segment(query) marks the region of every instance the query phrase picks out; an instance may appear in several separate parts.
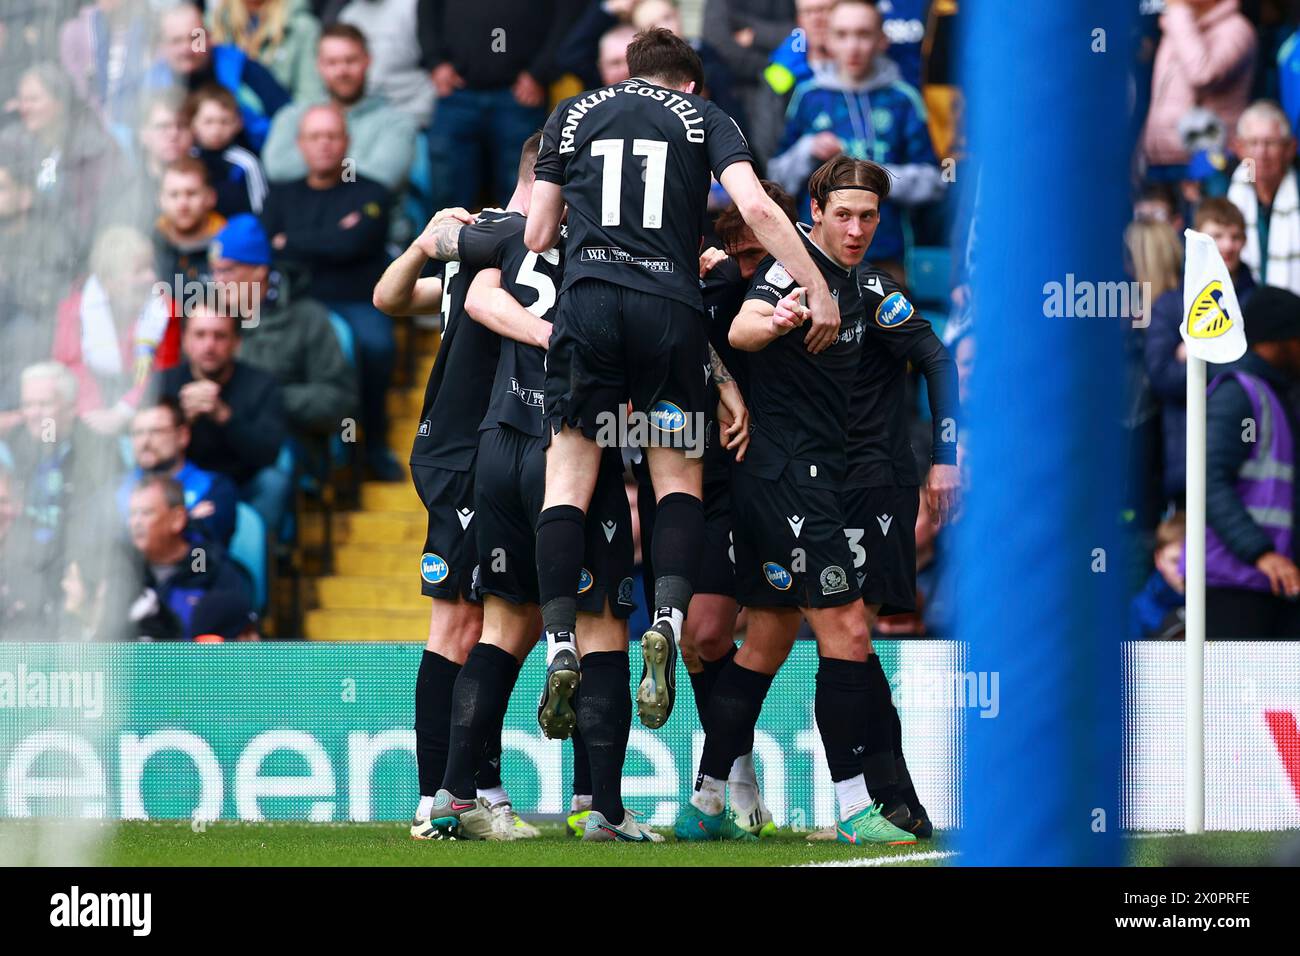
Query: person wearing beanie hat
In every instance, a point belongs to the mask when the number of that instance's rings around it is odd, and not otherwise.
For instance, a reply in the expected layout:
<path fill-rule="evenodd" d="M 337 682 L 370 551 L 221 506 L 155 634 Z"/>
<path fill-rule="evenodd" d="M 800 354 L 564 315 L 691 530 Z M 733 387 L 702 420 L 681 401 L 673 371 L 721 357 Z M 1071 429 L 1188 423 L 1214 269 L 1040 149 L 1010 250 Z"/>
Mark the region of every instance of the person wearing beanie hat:
<path fill-rule="evenodd" d="M 1296 563 L 1295 515 L 1300 512 L 1299 484 L 1294 480 L 1300 424 L 1294 399 L 1295 386 L 1300 380 L 1300 297 L 1285 289 L 1261 286 L 1254 291 L 1243 311 L 1248 350 L 1240 360 L 1217 371 L 1208 387 L 1207 412 L 1206 539 L 1207 637 L 1219 639 L 1287 638 L 1300 634 L 1300 571 Z"/>
<path fill-rule="evenodd" d="M 196 643 L 215 643 L 229 641 L 255 641 L 261 639 L 258 630 L 258 618 L 245 594 L 238 590 L 213 590 L 198 601 L 193 610 L 189 627 Z"/>

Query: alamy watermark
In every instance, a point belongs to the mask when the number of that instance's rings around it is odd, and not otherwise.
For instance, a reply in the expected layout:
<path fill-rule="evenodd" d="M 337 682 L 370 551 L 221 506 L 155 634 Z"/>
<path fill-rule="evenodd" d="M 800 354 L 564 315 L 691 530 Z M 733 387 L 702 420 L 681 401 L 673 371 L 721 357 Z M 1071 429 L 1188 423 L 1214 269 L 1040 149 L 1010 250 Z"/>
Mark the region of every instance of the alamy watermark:
<path fill-rule="evenodd" d="M 29 670 L 24 663 L 19 663 L 16 671 L 0 671 L 0 708 L 25 709 L 55 709 L 80 710 L 85 719 L 98 719 L 104 714 L 104 675 L 102 671 L 53 671 Z"/>
<path fill-rule="evenodd" d="M 902 708 L 950 709 L 964 707 L 979 709 L 981 718 L 996 718 L 1000 712 L 1000 680 L 998 671 L 962 671 L 917 667 L 902 667 L 895 673 L 893 699 L 896 706 Z"/>
<path fill-rule="evenodd" d="M 154 295 L 170 299 L 182 315 L 189 315 L 198 309 L 220 315 L 235 315 L 239 317 L 241 327 L 247 329 L 257 328 L 260 322 L 260 309 L 262 301 L 262 284 L 256 281 L 238 282 L 201 281 L 185 278 L 177 273 L 170 284 L 163 281 L 156 282 L 152 289 Z"/>
<path fill-rule="evenodd" d="M 654 405 L 649 412 L 629 411 L 625 405 L 620 405 L 617 412 L 601 412 L 596 417 L 597 432 L 595 438 L 600 447 L 628 448 L 666 447 L 682 449 L 688 458 L 698 458 L 704 454 L 707 431 L 707 418 L 702 412 L 688 413 L 671 401 L 661 400 Z"/>
<path fill-rule="evenodd" d="M 1047 318 L 1114 318 L 1131 320 L 1133 328 L 1146 328 L 1150 322 L 1150 307 L 1153 299 L 1150 282 L 1122 281 L 1101 282 L 1079 279 L 1072 273 L 1067 273 L 1064 282 L 1051 281 L 1044 283 L 1042 290 L 1044 298 L 1043 313 Z"/>

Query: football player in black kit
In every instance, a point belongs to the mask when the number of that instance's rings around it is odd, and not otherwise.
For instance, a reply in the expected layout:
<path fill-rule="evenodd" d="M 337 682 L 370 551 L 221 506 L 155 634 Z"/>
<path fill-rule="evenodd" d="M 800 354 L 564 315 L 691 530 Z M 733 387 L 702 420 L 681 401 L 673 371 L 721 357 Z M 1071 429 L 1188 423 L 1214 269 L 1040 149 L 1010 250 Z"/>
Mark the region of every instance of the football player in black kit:
<path fill-rule="evenodd" d="M 699 243 L 711 174 L 716 175 L 760 240 L 808 290 L 812 325 L 807 344 L 815 351 L 828 347 L 840 327 L 834 301 L 792 225 L 760 187 L 744 137 L 727 114 L 694 93 L 703 83 L 699 58 L 685 41 L 657 27 L 638 34 L 626 51 L 631 79 L 562 101 L 545 125 L 525 239 L 530 250 L 541 253 L 555 245 L 566 203 L 565 273 L 547 359 L 545 417 L 553 438 L 547 454 L 546 494 L 537 529 L 538 577 L 548 661 L 547 693 L 568 698 L 581 683 L 601 700 L 619 695 L 626 663 L 608 659 L 580 665 L 574 635 L 586 516 L 602 458 L 597 437 L 630 400 L 633 412 L 653 425 L 648 460 L 658 501 L 652 559 L 655 581 L 652 626 L 642 637 L 643 673 L 636 695 L 640 722 L 651 728 L 663 726 L 672 711 L 677 647 L 703 553 L 702 461 L 681 439 L 703 431 L 710 364 L 698 278 Z M 568 706 L 543 700 L 543 710 Z M 737 433 L 727 444 L 737 447 L 744 436 Z"/>
<path fill-rule="evenodd" d="M 454 688 L 449 753 L 445 775 L 431 812 L 431 825 L 444 835 L 484 839 L 503 839 L 488 806 L 470 796 L 474 792 L 476 762 L 490 734 L 499 728 L 521 664 L 538 639 L 541 627 L 534 549 L 535 529 L 544 491 L 546 433 L 542 404 L 546 354 L 557 290 L 562 274 L 559 249 L 532 252 L 523 245 L 524 216 L 512 212 L 494 221 L 495 248 L 469 288 L 465 306 L 471 318 L 502 338 L 489 407 L 480 427 L 474 496 L 483 614 L 482 638 L 469 653 Z M 578 596 L 578 639 L 587 657 L 598 665 L 610 653 L 623 662 L 622 722 L 606 720 L 607 704 L 578 695 L 575 714 L 557 695 L 549 700 L 566 705 L 538 715 L 553 737 L 573 735 L 575 751 L 575 810 L 584 796 L 588 803 L 583 839 L 590 841 L 659 842 L 663 839 L 622 807 L 621 778 L 630 722 L 627 701 L 627 618 L 634 609 L 632 523 L 623 484 L 620 451 L 606 448 L 593 499 Z"/>
<path fill-rule="evenodd" d="M 876 314 L 884 298 L 861 285 L 858 269 L 878 223 L 879 204 L 889 194 L 889 173 L 872 163 L 841 156 L 824 164 L 809 180 L 813 227 L 801 227 L 802 238 L 837 300 L 841 327 L 830 348 L 810 352 L 804 291 L 777 257 L 761 262 L 745 303 L 730 328 L 730 344 L 750 354 L 747 398 L 754 426 L 745 460 L 734 467 L 733 502 L 738 600 L 750 613 L 745 643 L 717 675 L 704 724 L 707 733 L 695 790 L 674 827 L 679 839 L 754 838 L 736 828 L 726 813 L 726 781 L 734 759 L 752 748 L 754 726 L 775 673 L 791 651 L 802 614 L 817 637 L 819 657 L 814 707 L 839 805 L 837 838 L 848 843 L 912 843 L 917 837 L 890 822 L 866 790 L 862 759 L 868 748 L 869 726 L 889 728 L 890 688 L 871 645 L 870 630 L 853 568 L 842 505 L 851 391 L 857 376 L 868 318 Z"/>
<path fill-rule="evenodd" d="M 736 599 L 734 552 L 732 541 L 731 467 L 733 457 L 719 440 L 719 420 L 711 414 L 704 457 L 703 502 L 706 523 L 701 570 L 688 611 L 681 640 L 681 651 L 701 723 L 705 720 L 710 693 L 719 672 L 736 652 L 734 636 L 739 608 Z M 734 349 L 727 340 L 732 320 L 739 312 L 758 265 L 767 254 L 754 237 L 733 202 L 720 211 L 713 225 L 724 249 L 708 249 L 701 257 L 701 286 L 710 345 L 740 387 L 742 394 L 747 390 L 747 354 Z M 752 752 L 737 756 L 728 779 L 728 792 L 737 827 L 764 836 L 775 834 L 776 826 L 758 788 Z M 643 564 L 647 582 L 654 580 L 651 558 L 654 524 L 654 496 L 648 468 L 638 467 Z M 793 224 L 797 218 L 794 200 L 779 185 L 763 180 L 763 188 Z"/>
<path fill-rule="evenodd" d="M 489 263 L 496 248 L 497 221 L 510 218 L 497 211 L 485 211 L 478 223 L 463 208 L 438 212 L 418 238 L 385 271 L 374 291 L 374 305 L 389 315 L 444 314 L 444 330 L 438 356 L 427 383 L 418 432 L 411 453 L 412 478 L 428 513 L 428 529 L 420 563 L 421 590 L 432 599 L 429 636 L 416 679 L 415 724 L 420 798 L 410 831 L 415 839 L 436 839 L 440 833 L 429 823 L 433 802 L 444 776 L 448 753 L 453 685 L 471 650 L 479 640 L 482 629 L 482 608 L 475 584 L 478 562 L 475 534 L 474 479 L 479 427 L 491 399 L 491 384 L 499 353 L 499 337 L 464 313 L 466 294 L 476 272 Z M 538 835 L 538 831 L 515 814 L 500 780 L 500 721 L 486 740 L 487 744 L 477 772 L 477 790 L 495 809 L 498 825 L 515 837 Z M 519 184 L 507 207 L 521 213 L 531 185 L 538 144 L 535 136 L 521 150 Z M 430 259 L 448 262 L 443 278 L 421 275 Z"/>

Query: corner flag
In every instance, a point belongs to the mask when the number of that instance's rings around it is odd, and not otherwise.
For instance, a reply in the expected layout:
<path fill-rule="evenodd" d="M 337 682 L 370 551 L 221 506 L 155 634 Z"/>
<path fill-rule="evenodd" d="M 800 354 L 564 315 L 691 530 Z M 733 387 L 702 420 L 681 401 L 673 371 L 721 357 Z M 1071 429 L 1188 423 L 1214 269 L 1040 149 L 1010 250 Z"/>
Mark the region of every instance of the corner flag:
<path fill-rule="evenodd" d="M 1245 353 L 1247 346 L 1241 312 L 1230 275 L 1213 239 L 1206 234 L 1187 228 L 1184 278 L 1184 319 L 1179 329 L 1189 355 L 1207 362 L 1220 364 L 1235 361 Z"/>
<path fill-rule="evenodd" d="M 1187 228 L 1184 280 L 1184 317 L 1179 329 L 1187 350 L 1186 405 L 1186 489 L 1184 690 L 1185 698 L 1184 784 L 1185 788 L 1185 833 L 1204 833 L 1204 687 L 1206 504 L 1206 403 L 1207 363 L 1224 364 L 1240 359 L 1247 347 L 1243 318 L 1230 275 L 1211 236 Z"/>

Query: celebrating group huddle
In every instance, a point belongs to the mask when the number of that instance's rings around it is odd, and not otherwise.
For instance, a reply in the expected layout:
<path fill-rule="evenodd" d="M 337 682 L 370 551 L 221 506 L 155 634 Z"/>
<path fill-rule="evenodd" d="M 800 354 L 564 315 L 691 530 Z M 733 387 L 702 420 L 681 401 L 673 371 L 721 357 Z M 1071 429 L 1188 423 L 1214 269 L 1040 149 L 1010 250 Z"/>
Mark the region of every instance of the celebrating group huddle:
<path fill-rule="evenodd" d="M 621 778 L 631 721 L 627 619 L 634 609 L 632 521 L 622 479 L 625 458 L 635 459 L 650 628 L 641 637 L 643 668 L 634 701 L 642 724 L 659 729 L 671 718 L 678 652 L 683 656 L 706 737 L 695 787 L 674 828 L 678 839 L 752 839 L 776 829 L 756 784 L 751 754 L 754 729 L 766 694 L 805 618 L 819 644 L 814 710 L 838 800 L 838 824 L 827 835 L 848 843 L 910 843 L 932 830 L 903 760 L 900 721 L 869 631 L 875 616 L 915 609 L 915 526 L 923 484 L 908 440 L 905 387 L 909 363 L 926 376 L 935 434 L 924 490 L 939 521 L 957 507 L 956 372 L 945 348 L 890 275 L 864 262 L 890 181 L 883 166 L 844 157 L 829 160 L 809 180 L 813 225 L 795 224 L 793 199 L 756 177 L 745 139 L 729 116 L 700 96 L 700 61 L 686 43 L 664 30 L 647 30 L 628 47 L 629 80 L 564 101 L 523 149 L 518 185 L 505 211 L 440 212 L 376 286 L 375 303 L 392 314 L 443 311 L 446 325 L 411 458 L 413 476 L 430 516 L 420 575 L 435 608 L 415 693 L 421 800 L 411 830 L 416 838 L 513 839 L 537 833 L 514 813 L 500 781 L 500 731 L 521 663 L 542 633 L 548 666 L 537 714 L 546 737 L 574 740 L 572 825 L 587 841 L 662 841 L 622 805 Z M 732 199 L 714 226 L 727 252 L 698 254 L 712 175 Z M 608 440 L 633 415 L 648 420 L 651 440 L 638 450 Z M 748 610 L 743 646 L 732 640 L 740 607 Z M 421 276 L 430 258 L 448 262 L 442 278 Z"/>

